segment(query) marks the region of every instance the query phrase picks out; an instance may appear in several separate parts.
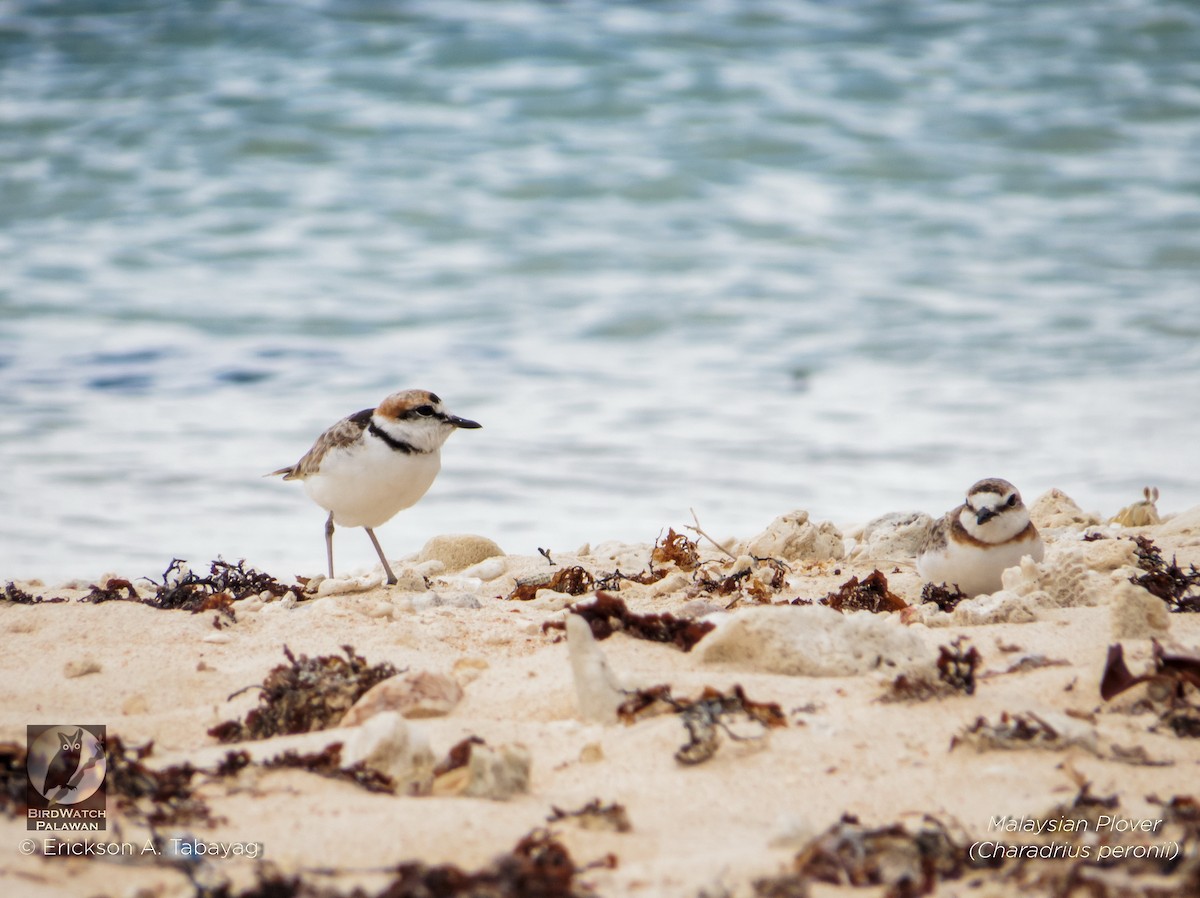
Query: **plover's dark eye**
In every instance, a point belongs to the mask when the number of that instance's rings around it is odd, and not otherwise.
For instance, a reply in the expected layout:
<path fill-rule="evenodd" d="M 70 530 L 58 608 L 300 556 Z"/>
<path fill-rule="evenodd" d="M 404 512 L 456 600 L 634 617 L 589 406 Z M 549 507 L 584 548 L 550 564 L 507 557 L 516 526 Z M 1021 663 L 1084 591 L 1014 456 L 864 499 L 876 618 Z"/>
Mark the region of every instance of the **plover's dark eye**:
<path fill-rule="evenodd" d="M 423 405 L 415 409 L 417 415 L 424 417 L 432 417 L 435 413 L 435 409 L 430 405 Z"/>
<path fill-rule="evenodd" d="M 1017 500 L 1017 496 L 1014 492 L 1013 496 L 1012 494 L 1007 501 L 1007 505 L 1011 507 L 1015 506 Z"/>

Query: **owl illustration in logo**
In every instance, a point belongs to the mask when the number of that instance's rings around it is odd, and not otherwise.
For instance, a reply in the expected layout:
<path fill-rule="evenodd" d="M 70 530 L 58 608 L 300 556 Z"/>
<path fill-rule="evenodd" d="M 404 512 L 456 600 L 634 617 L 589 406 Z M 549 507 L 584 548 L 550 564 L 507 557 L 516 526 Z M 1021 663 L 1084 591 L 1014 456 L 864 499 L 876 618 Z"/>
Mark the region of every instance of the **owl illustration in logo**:
<path fill-rule="evenodd" d="M 26 760 L 30 786 L 52 805 L 70 805 L 86 800 L 102 786 L 107 767 L 103 743 L 85 726 L 49 726 L 32 743 Z"/>
<path fill-rule="evenodd" d="M 55 797 L 58 789 L 66 789 L 69 793 L 77 788 L 77 784 L 72 782 L 79 767 L 83 748 L 83 736 L 81 728 L 77 728 L 73 734 L 58 733 L 60 745 L 58 753 L 51 759 L 41 792 L 48 797 Z"/>

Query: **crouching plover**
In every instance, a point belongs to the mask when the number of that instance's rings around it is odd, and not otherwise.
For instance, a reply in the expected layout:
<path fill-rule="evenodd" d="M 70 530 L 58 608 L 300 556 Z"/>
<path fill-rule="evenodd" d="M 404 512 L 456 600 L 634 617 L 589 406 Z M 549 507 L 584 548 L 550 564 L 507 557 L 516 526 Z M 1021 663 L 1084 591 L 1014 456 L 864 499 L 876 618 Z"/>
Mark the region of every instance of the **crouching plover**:
<path fill-rule="evenodd" d="M 362 410 L 337 422 L 320 435 L 310 450 L 296 464 L 271 472 L 288 480 L 301 479 L 308 496 L 330 513 L 325 526 L 329 577 L 334 577 L 332 541 L 335 523 L 345 527 L 364 527 L 380 559 L 390 585 L 398 582 L 372 529 L 391 519 L 399 511 L 413 505 L 426 493 L 440 469 L 440 448 L 451 433 L 460 428 L 475 429 L 481 424 L 445 413 L 439 396 L 423 390 L 405 390 L 388 395 L 377 408 Z"/>
<path fill-rule="evenodd" d="M 1001 575 L 1004 570 L 1018 564 L 1023 556 L 1028 555 L 1038 562 L 1044 558 L 1044 544 L 1016 488 L 1005 479 L 992 478 L 978 481 L 968 490 L 965 503 L 952 510 L 934 523 L 916 558 L 917 571 L 926 582 L 955 586 L 967 596 L 993 593 L 1002 587 Z"/>

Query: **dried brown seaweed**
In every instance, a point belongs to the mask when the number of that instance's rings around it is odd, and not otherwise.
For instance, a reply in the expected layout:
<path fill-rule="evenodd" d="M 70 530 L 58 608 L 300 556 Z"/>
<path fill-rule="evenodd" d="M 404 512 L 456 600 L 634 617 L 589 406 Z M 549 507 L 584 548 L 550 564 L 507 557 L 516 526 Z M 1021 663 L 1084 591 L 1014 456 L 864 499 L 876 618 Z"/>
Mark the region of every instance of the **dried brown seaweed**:
<path fill-rule="evenodd" d="M 535 598 L 538 591 L 544 589 L 575 596 L 582 595 L 594 589 L 595 579 L 591 573 L 581 566 L 577 565 L 560 569 L 551 575 L 542 575 L 518 580 L 513 590 L 505 599 L 512 601 L 529 601 Z"/>
<path fill-rule="evenodd" d="M 452 865 L 429 865 L 419 862 L 401 864 L 397 870 L 396 879 L 381 892 L 379 898 L 493 898 L 571 898 L 587 894 L 575 879 L 584 868 L 576 866 L 565 846 L 546 830 L 537 830 L 523 837 L 510 853 L 497 858 L 490 866 L 470 874 Z M 615 867 L 615 859 L 611 858 L 605 862 Z"/>
<path fill-rule="evenodd" d="M 673 563 L 678 569 L 686 572 L 694 570 L 698 566 L 700 561 L 698 548 L 696 543 L 669 527 L 667 535 L 658 541 L 651 553 L 651 564 L 662 564 Z"/>
<path fill-rule="evenodd" d="M 795 873 L 784 873 L 756 879 L 751 883 L 754 898 L 808 898 L 811 894 L 808 877 Z"/>
<path fill-rule="evenodd" d="M 433 774 L 435 779 L 454 770 L 467 766 L 470 760 L 471 753 L 475 745 L 486 745 L 485 740 L 477 736 L 473 735 L 459 741 L 448 751 L 447 756 L 434 767 Z"/>
<path fill-rule="evenodd" d="M 304 655 L 297 659 L 285 645 L 283 651 L 289 663 L 278 665 L 269 672 L 262 685 L 258 706 L 248 713 L 244 722 L 226 721 L 209 730 L 209 734 L 224 743 L 320 730 L 335 726 L 359 697 L 374 685 L 399 673 L 391 663 L 369 664 L 348 645 L 342 647 L 346 657 L 331 655 L 311 659 Z"/>
<path fill-rule="evenodd" d="M 1145 800 L 1151 804 L 1159 806 L 1164 809 L 1163 817 L 1170 822 L 1179 823 L 1191 828 L 1200 834 L 1200 800 L 1192 796 L 1186 795 L 1176 795 L 1166 801 L 1159 798 L 1155 795 L 1148 795 Z"/>
<path fill-rule="evenodd" d="M 794 872 L 799 877 L 839 886 L 885 886 L 884 895 L 890 898 L 905 898 L 932 894 L 939 882 L 958 880 L 970 869 L 977 866 L 970 858 L 967 847 L 951 837 L 946 826 L 934 817 L 926 815 L 918 831 L 910 832 L 903 823 L 874 828 L 863 826 L 855 816 L 845 815 L 841 820 L 798 852 L 793 861 Z"/>
<path fill-rule="evenodd" d="M 998 722 L 993 724 L 981 716 L 960 734 L 953 737 L 950 744 L 951 751 L 959 745 L 972 742 L 987 748 L 1057 747 L 1061 744 L 1060 733 L 1049 723 L 1033 712 L 1011 714 L 1004 710 Z"/>
<path fill-rule="evenodd" d="M 1109 647 L 1100 687 L 1101 697 L 1106 701 L 1141 683 L 1157 682 L 1170 687 L 1175 699 L 1182 700 L 1187 686 L 1200 690 L 1200 658 L 1166 654 L 1158 642 L 1153 641 L 1154 670 L 1138 677 L 1130 672 L 1124 660 L 1122 644 L 1118 643 Z"/>
<path fill-rule="evenodd" d="M 643 585 L 648 585 L 656 583 L 664 578 L 667 573 L 666 569 L 654 569 L 651 564 L 647 569 L 636 574 L 627 574 L 617 569 L 611 572 L 602 574 L 595 581 L 594 588 L 598 591 L 620 591 L 622 584 L 628 582 Z"/>
<path fill-rule="evenodd" d="M 753 566 L 737 566 L 729 573 L 720 573 L 730 565 L 714 563 L 698 568 L 693 575 L 694 592 L 723 596 L 735 596 L 735 600 L 726 607 L 734 608 L 744 600 L 760 603 L 769 601 L 775 593 L 786 585 L 788 568 L 784 562 L 774 558 L 756 558 Z"/>
<path fill-rule="evenodd" d="M 290 592 L 301 598 L 302 592 L 300 586 L 283 586 L 273 576 L 251 569 L 246 569 L 244 560 L 239 560 L 236 565 L 218 559 L 210 563 L 209 576 L 202 576 L 186 568 L 182 560 L 174 558 L 163 575 L 163 583 L 155 583 L 155 596 L 146 600 L 146 604 L 165 609 L 180 609 L 199 612 L 213 609 L 212 597 L 227 593 L 235 601 L 265 592 L 280 598 Z"/>
<path fill-rule="evenodd" d="M 916 702 L 949 696 L 958 693 L 973 694 L 976 686 L 976 671 L 983 658 L 973 646 L 963 649 L 965 637 L 959 636 L 951 644 L 939 646 L 939 656 L 937 662 L 937 681 L 924 674 L 899 674 L 891 683 L 888 691 L 878 700 L 883 703 L 902 702 Z"/>
<path fill-rule="evenodd" d="M 929 677 L 902 673 L 896 676 L 889 685 L 887 692 L 877 700 L 882 703 L 913 702 L 922 702 L 937 698 L 946 697 L 954 692 L 944 683 L 936 682 Z"/>
<path fill-rule="evenodd" d="M 234 776 L 239 772 L 253 764 L 250 754 L 243 750 L 236 751 L 230 750 L 225 755 L 214 770 L 214 775 L 218 777 Z"/>
<path fill-rule="evenodd" d="M 593 574 L 580 566 L 563 569 L 552 575 L 544 574 L 520 580 L 506 599 L 524 601 L 532 600 L 540 589 L 548 589 L 576 596 L 593 591 L 619 591 L 624 582 L 649 585 L 659 582 L 667 575 L 669 569 L 654 565 L 674 564 L 678 570 L 691 571 L 699 564 L 699 555 L 695 543 L 670 528 L 667 534 L 656 542 L 646 569 L 634 574 L 627 574 L 618 569 L 605 573 Z M 554 565 L 547 550 L 538 549 L 550 564 Z"/>
<path fill-rule="evenodd" d="M 106 749 L 107 770 L 105 780 L 109 797 L 125 815 L 154 827 L 199 823 L 210 827 L 218 822 L 205 802 L 193 793 L 192 779 L 203 771 L 186 762 L 156 770 L 143 763 L 153 752 L 153 742 L 127 748 L 119 736 L 108 733 Z"/>
<path fill-rule="evenodd" d="M 981 676 L 988 677 L 1018 673 L 1050 667 L 1070 666 L 1070 662 L 1064 659 L 1054 659 L 1038 654 L 1024 656 L 1002 671 L 990 672 Z"/>
<path fill-rule="evenodd" d="M 163 574 L 161 584 L 151 578 L 146 578 L 154 587 L 154 595 L 141 599 L 131 581 L 120 578 L 110 578 L 103 586 L 93 585 L 89 593 L 79 599 L 83 602 L 97 604 L 112 601 L 133 601 L 164 610 L 185 610 L 194 613 L 217 611 L 230 620 L 235 620 L 232 602 L 265 592 L 277 597 L 292 593 L 299 599 L 303 596 L 302 585 L 285 586 L 269 575 L 246 567 L 244 560 L 231 564 L 220 559 L 211 562 L 208 576 L 201 576 L 187 568 L 181 559 L 173 559 Z"/>
<path fill-rule="evenodd" d="M 92 604 L 98 604 L 110 601 L 140 601 L 137 591 L 129 580 L 121 578 L 109 578 L 103 586 L 93 585 L 87 595 L 80 597 L 79 601 Z"/>
<path fill-rule="evenodd" d="M 26 770 L 26 747 L 18 742 L 0 742 L 0 811 L 7 816 L 23 815 L 27 810 L 27 790 L 28 780 Z"/>
<path fill-rule="evenodd" d="M 603 804 L 598 797 L 577 810 L 571 811 L 564 811 L 553 805 L 551 809 L 553 813 L 546 818 L 548 824 L 563 821 L 572 822 L 586 830 L 605 830 L 623 833 L 632 831 L 632 827 L 625 807 L 618 803 Z"/>
<path fill-rule="evenodd" d="M 393 794 L 397 790 L 393 779 L 380 771 L 366 766 L 361 761 L 344 768 L 341 763 L 342 742 L 335 742 L 326 746 L 320 751 L 302 754 L 290 749 L 261 763 L 265 769 L 295 768 L 305 770 L 327 778 L 351 782 L 371 792 Z"/>
<path fill-rule="evenodd" d="M 1170 712 L 1164 718 L 1163 722 L 1180 738 L 1200 738 L 1200 713 Z"/>
<path fill-rule="evenodd" d="M 581 873 L 598 866 L 612 868 L 618 863 L 615 857 L 608 854 L 597 862 L 581 866 L 576 865 L 566 847 L 549 831 L 540 828 L 524 836 L 513 849 L 476 871 L 468 872 L 453 864 L 429 864 L 418 861 L 402 863 L 391 870 L 392 879 L 376 891 L 369 891 L 358 885 L 345 889 L 317 884 L 299 875 L 286 875 L 269 866 L 258 868 L 258 882 L 238 890 L 227 880 L 215 886 L 196 886 L 196 898 L 589 898 L 593 892 L 578 880 Z"/>
<path fill-rule="evenodd" d="M 623 632 L 633 637 L 672 644 L 687 652 L 715 627 L 712 623 L 677 618 L 669 613 L 638 614 L 630 611 L 622 598 L 601 590 L 592 602 L 571 605 L 570 611 L 583 617 L 588 623 L 596 640 L 606 639 L 616 632 Z M 565 623 L 561 621 L 549 621 L 543 624 L 543 631 L 554 629 L 565 630 Z"/>
<path fill-rule="evenodd" d="M 899 611 L 909 606 L 904 600 L 890 591 L 886 577 L 882 572 L 876 569 L 862 581 L 853 576 L 835 591 L 828 594 L 820 603 L 840 612 L 865 610 L 873 613 Z"/>
<path fill-rule="evenodd" d="M 947 586 L 927 583 L 922 586 L 921 597 L 921 604 L 933 603 L 943 612 L 952 612 L 959 603 L 968 597 L 956 588 L 948 588 Z"/>
<path fill-rule="evenodd" d="M 1130 578 L 1130 582 L 1142 587 L 1166 603 L 1172 612 L 1183 613 L 1200 613 L 1200 572 L 1193 563 L 1186 572 L 1178 566 L 1174 556 L 1170 564 L 1166 563 L 1157 547 L 1149 538 L 1140 535 L 1132 537 L 1138 546 L 1135 551 L 1138 565 L 1145 573 L 1139 576 Z"/>
<path fill-rule="evenodd" d="M 16 604 L 23 604 L 27 605 L 47 603 L 60 603 L 68 601 L 64 597 L 45 598 L 40 595 L 36 596 L 16 586 L 14 582 L 9 581 L 0 595 L 0 600 Z"/>
<path fill-rule="evenodd" d="M 963 644 L 966 638 L 960 635 L 948 646 L 940 646 L 937 666 L 939 678 L 952 689 L 970 695 L 974 694 L 976 683 L 976 670 L 983 658 L 974 646 L 970 646 L 964 651 Z"/>
<path fill-rule="evenodd" d="M 626 699 L 617 709 L 618 718 L 628 725 L 655 714 L 675 713 L 680 715 L 689 735 L 688 741 L 676 752 L 675 757 L 680 764 L 693 765 L 709 760 L 720 746 L 719 731 L 723 730 L 734 741 L 753 741 L 763 738 L 769 729 L 787 726 L 786 717 L 777 703 L 756 702 L 748 699 L 741 685 L 735 685 L 728 694 L 707 686 L 697 699 L 675 699 L 668 686 L 662 685 L 648 689 L 629 692 Z M 749 735 L 741 735 L 730 726 L 740 715 L 761 728 Z"/>

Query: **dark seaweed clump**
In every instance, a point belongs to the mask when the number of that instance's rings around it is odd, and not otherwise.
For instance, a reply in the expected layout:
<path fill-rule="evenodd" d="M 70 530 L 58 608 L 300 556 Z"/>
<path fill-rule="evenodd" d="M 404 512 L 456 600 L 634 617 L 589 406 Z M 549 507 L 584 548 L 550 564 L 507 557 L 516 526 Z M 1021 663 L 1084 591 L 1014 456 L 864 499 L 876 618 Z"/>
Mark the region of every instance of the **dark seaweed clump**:
<path fill-rule="evenodd" d="M 907 603 L 901 598 L 890 590 L 886 577 L 882 572 L 877 569 L 861 581 L 853 576 L 835 591 L 828 594 L 820 603 L 840 612 L 865 610 L 874 613 L 889 611 L 899 611 L 907 607 Z"/>
<path fill-rule="evenodd" d="M 40 595 L 35 596 L 20 588 L 10 581 L 6 585 L 0 596 L 0 601 L 6 601 L 11 603 L 28 605 L 46 603 L 59 603 L 67 601 L 65 598 L 59 597 L 47 599 Z"/>
<path fill-rule="evenodd" d="M 966 596 L 956 587 L 949 587 L 926 582 L 922 587 L 921 596 L 921 603 L 933 603 L 943 612 L 951 613 Z"/>
<path fill-rule="evenodd" d="M 1142 587 L 1166 603 L 1173 613 L 1200 613 L 1200 571 L 1191 564 L 1186 572 L 1178 566 L 1174 556 L 1169 564 L 1165 562 L 1158 547 L 1149 539 L 1143 536 L 1135 536 L 1137 564 L 1145 573 L 1139 576 L 1130 578 L 1130 582 Z"/>
<path fill-rule="evenodd" d="M 687 652 L 716 626 L 712 623 L 677 618 L 669 613 L 640 614 L 630 611 L 623 599 L 601 590 L 592 602 L 572 605 L 569 611 L 582 616 L 588 623 L 596 640 L 606 639 L 616 632 L 624 632 L 633 637 L 672 644 Z M 543 631 L 554 629 L 566 629 L 563 621 L 551 621 L 543 624 Z"/>
<path fill-rule="evenodd" d="M 674 755 L 679 764 L 694 765 L 710 760 L 719 748 L 721 730 L 734 741 L 743 742 L 761 739 L 771 729 L 787 726 L 786 717 L 777 703 L 751 701 L 740 685 L 734 685 L 728 694 L 707 686 L 697 699 L 676 699 L 668 685 L 659 686 L 627 692 L 627 698 L 617 710 L 618 718 L 629 726 L 647 717 L 663 713 L 674 713 L 679 715 L 688 733 L 688 740 Z M 743 735 L 732 728 L 736 718 L 744 718 L 759 728 L 751 735 Z"/>
<path fill-rule="evenodd" d="M 27 798 L 26 747 L 18 742 L 0 742 L 0 811 L 9 817 L 27 812 Z"/>
<path fill-rule="evenodd" d="M 150 827 L 169 826 L 196 823 L 211 826 L 218 822 L 205 802 L 193 793 L 192 779 L 204 771 L 186 762 L 160 769 L 151 768 L 143 762 L 153 753 L 153 742 L 127 748 L 119 737 L 110 733 L 107 738 L 105 783 L 110 797 L 114 798 L 119 809 L 129 817 L 146 822 Z"/>
<path fill-rule="evenodd" d="M 392 664 L 385 662 L 371 666 L 348 645 L 342 647 L 346 657 L 331 655 L 312 658 L 302 655 L 297 659 L 286 645 L 283 650 L 289 662 L 277 666 L 270 671 L 260 687 L 259 705 L 247 714 L 245 721 L 226 721 L 209 730 L 209 734 L 222 742 L 233 742 L 321 730 L 336 726 L 349 708 L 371 687 L 399 672 Z"/>
<path fill-rule="evenodd" d="M 597 863 L 577 866 L 567 849 L 550 831 L 539 829 L 524 836 L 513 849 L 476 871 L 468 872 L 453 864 L 428 864 L 417 861 L 403 863 L 394 868 L 393 879 L 376 892 L 357 887 L 349 891 L 315 884 L 299 876 L 280 874 L 266 867 L 260 870 L 258 882 L 243 890 L 235 890 L 228 882 L 214 888 L 197 889 L 197 895 L 206 898 L 586 898 L 594 893 L 577 880 L 581 873 L 596 866 L 615 867 L 616 859 L 609 854 Z"/>
<path fill-rule="evenodd" d="M 939 678 L 953 690 L 973 696 L 976 686 L 976 671 L 983 658 L 974 646 L 962 647 L 966 637 L 959 636 L 948 646 L 940 646 L 937 666 Z"/>
<path fill-rule="evenodd" d="M 133 601 L 164 610 L 185 610 L 194 613 L 216 611 L 231 620 L 235 619 L 232 602 L 266 592 L 278 598 L 292 592 L 298 599 L 303 596 L 301 585 L 284 586 L 270 575 L 245 566 L 245 560 L 240 560 L 234 565 L 219 558 L 210 563 L 208 576 L 202 575 L 186 568 L 182 559 L 172 559 L 162 576 L 162 583 L 150 578 L 144 578 L 154 586 L 154 595 L 144 598 L 139 596 L 131 581 L 118 578 L 109 579 L 103 586 L 95 585 L 79 601 L 96 604 L 112 601 Z"/>
<path fill-rule="evenodd" d="M 391 777 L 360 762 L 344 767 L 341 763 L 342 742 L 333 742 L 319 751 L 303 754 L 290 749 L 261 763 L 267 769 L 295 768 L 305 770 L 328 778 L 351 782 L 371 792 L 391 794 L 395 792 L 395 784 Z M 248 754 L 230 751 L 226 757 L 225 764 L 236 764 L 249 763 Z"/>

